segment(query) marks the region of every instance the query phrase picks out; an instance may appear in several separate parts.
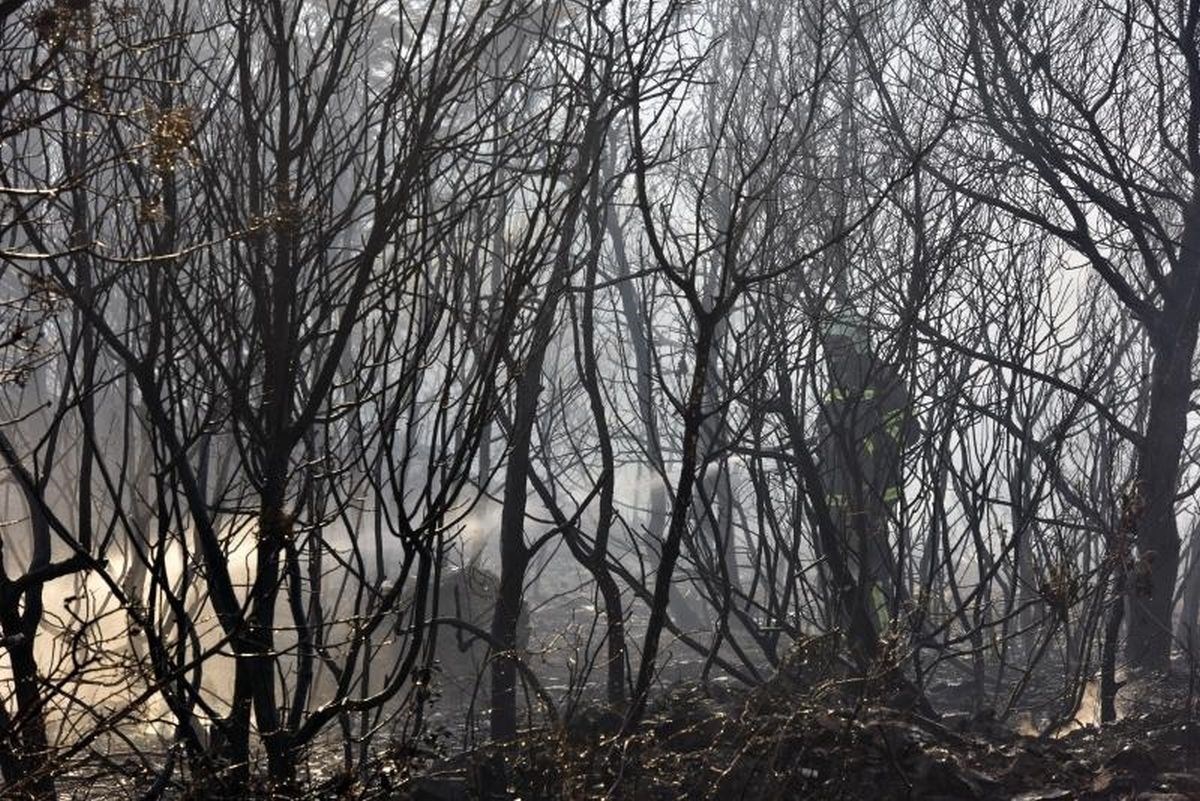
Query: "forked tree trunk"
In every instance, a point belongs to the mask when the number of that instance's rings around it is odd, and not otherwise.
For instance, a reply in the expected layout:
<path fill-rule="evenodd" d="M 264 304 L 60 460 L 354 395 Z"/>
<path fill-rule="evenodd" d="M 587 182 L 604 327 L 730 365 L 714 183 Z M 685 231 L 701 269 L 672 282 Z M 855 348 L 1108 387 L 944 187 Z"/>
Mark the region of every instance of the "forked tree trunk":
<path fill-rule="evenodd" d="M 15 798 L 39 801 L 52 801 L 57 797 L 45 718 L 45 704 L 34 645 L 43 614 L 43 580 L 35 578 L 23 589 L 13 585 L 0 562 L 0 632 L 8 658 L 16 707 L 15 714 L 0 731 L 0 765 L 4 770 L 5 785 Z M 33 478 L 19 461 L 7 438 L 2 440 L 5 464 L 16 476 L 28 510 L 31 558 L 25 576 L 32 577 L 49 566 L 51 557 L 51 536 L 41 499 L 35 495 Z"/>
<path fill-rule="evenodd" d="M 563 213 L 559 242 L 545 296 L 534 321 L 531 342 L 518 382 L 505 478 L 500 534 L 500 584 L 491 633 L 501 652 L 494 655 L 492 664 L 491 733 L 493 739 L 508 740 L 516 735 L 516 666 L 512 658 L 518 643 L 517 632 L 526 574 L 532 554 L 525 541 L 525 518 L 528 496 L 528 482 L 532 467 L 530 455 L 534 424 L 542 388 L 542 372 L 548 347 L 554 330 L 558 305 L 574 269 L 572 261 L 574 236 L 583 207 L 584 190 L 591 178 L 603 143 L 607 120 L 600 108 L 593 107 L 567 190 L 569 199 Z"/>

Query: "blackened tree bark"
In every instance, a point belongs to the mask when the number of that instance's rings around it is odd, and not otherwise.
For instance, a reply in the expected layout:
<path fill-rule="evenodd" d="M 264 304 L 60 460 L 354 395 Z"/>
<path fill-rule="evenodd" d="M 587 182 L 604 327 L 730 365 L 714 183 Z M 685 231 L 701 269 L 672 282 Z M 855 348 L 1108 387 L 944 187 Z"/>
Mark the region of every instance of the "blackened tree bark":
<path fill-rule="evenodd" d="M 702 456 L 700 449 L 701 430 L 706 414 L 703 404 L 715 330 L 720 314 L 710 311 L 697 315 L 693 354 L 694 362 L 685 403 L 682 412 L 684 426 L 681 441 L 681 455 L 678 474 L 671 500 L 668 528 L 663 539 L 658 566 L 655 574 L 653 595 L 641 655 L 641 660 L 629 708 L 626 715 L 626 730 L 642 718 L 655 675 L 659 645 L 667 615 L 675 569 L 684 537 L 689 527 L 693 493 Z"/>
<path fill-rule="evenodd" d="M 997 6 L 966 3 L 953 12 L 962 22 L 961 39 L 949 49 L 969 65 L 983 138 L 970 144 L 978 156 L 973 176 L 941 170 L 939 176 L 956 189 L 1062 241 L 1081 257 L 1143 328 L 1153 356 L 1146 389 L 1150 398 L 1144 427 L 1136 441 L 1139 462 L 1135 481 L 1144 503 L 1136 527 L 1137 573 L 1128 625 L 1127 658 L 1136 666 L 1163 671 L 1169 666 L 1172 643 L 1172 608 L 1179 563 L 1180 542 L 1175 506 L 1185 441 L 1200 312 L 1200 56 L 1196 47 L 1200 2 L 1176 6 L 1155 2 L 1118 9 L 1077 8 L 1087 36 L 1068 34 L 1065 27 L 1076 15 L 1066 8 L 1024 10 L 1019 19 Z M 1132 124 L 1117 109 L 1127 103 L 1149 103 L 1155 110 Z M 1036 203 L 1017 187 L 1023 182 L 1041 189 Z M 948 43 L 959 28 L 944 26 L 942 40 Z M 1135 65 L 1150 61 L 1161 67 L 1146 73 Z M 970 137 L 980 132 L 966 124 L 957 132 Z M 1073 43 L 1069 48 L 1049 44 L 1050 40 Z M 1143 154 L 1133 161 L 1123 155 L 1136 151 Z"/>
<path fill-rule="evenodd" d="M 546 356 L 557 321 L 557 310 L 568 282 L 578 266 L 574 259 L 574 235 L 583 211 L 587 186 L 598 167 L 600 154 L 611 115 L 605 101 L 589 108 L 584 118 L 584 132 L 575 155 L 576 161 L 564 191 L 567 199 L 558 227 L 556 248 L 544 297 L 539 304 L 516 386 L 512 424 L 509 432 L 507 461 L 504 472 L 504 495 L 500 526 L 500 583 L 491 633 L 503 649 L 494 656 L 491 695 L 491 736 L 502 741 L 515 736 L 517 727 L 517 670 L 514 661 L 526 573 L 533 553 L 526 541 L 525 526 L 534 426 L 538 411 Z"/>
<path fill-rule="evenodd" d="M 596 529 L 588 544 L 583 537 L 570 536 L 567 541 L 573 552 L 594 578 L 603 601 L 606 626 L 606 693 L 609 704 L 619 708 L 625 703 L 625 666 L 626 658 L 624 612 L 620 589 L 608 566 L 610 556 L 609 544 L 616 515 L 614 501 L 616 466 L 612 434 L 601 388 L 601 374 L 597 353 L 595 312 L 600 250 L 604 241 L 607 192 L 600 194 L 599 175 L 594 175 L 589 192 L 587 227 L 591 244 L 586 263 L 582 306 L 577 315 L 572 303 L 572 316 L 577 318 L 579 372 L 595 426 L 600 459 L 599 489 Z"/>
<path fill-rule="evenodd" d="M 30 561 L 23 575 L 17 579 L 9 578 L 0 560 L 0 633 L 11 667 L 16 705 L 14 714 L 0 708 L 6 724 L 0 732 L 0 764 L 6 781 L 19 798 L 49 801 L 57 797 L 45 719 L 46 705 L 42 690 L 42 680 L 34 650 L 44 611 L 43 594 L 47 580 L 55 576 L 51 561 L 51 533 L 32 477 L 20 461 L 11 444 L 0 434 L 0 447 L 7 469 L 17 474 L 29 515 Z"/>
<path fill-rule="evenodd" d="M 1134 582 L 1126 654 L 1134 664 L 1158 670 L 1169 668 L 1173 627 L 1172 615 L 1180 558 L 1180 538 L 1175 507 L 1184 445 L 1188 429 L 1187 418 L 1194 384 L 1192 371 L 1200 325 L 1200 196 L 1194 196 L 1188 209 L 1177 267 L 1165 279 L 1167 285 L 1160 310 L 1149 324 L 1149 338 L 1153 353 L 1146 427 L 1139 449 L 1137 487 L 1143 506 L 1135 527 L 1138 552 L 1137 574 L 1147 580 Z"/>

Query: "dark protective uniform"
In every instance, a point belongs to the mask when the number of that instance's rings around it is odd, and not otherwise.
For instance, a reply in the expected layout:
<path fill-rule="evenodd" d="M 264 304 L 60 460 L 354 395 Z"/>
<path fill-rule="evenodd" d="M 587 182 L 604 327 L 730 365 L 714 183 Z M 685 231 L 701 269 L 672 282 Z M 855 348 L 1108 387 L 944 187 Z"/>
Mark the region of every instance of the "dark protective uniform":
<path fill-rule="evenodd" d="M 895 556 L 889 535 L 889 513 L 903 493 L 902 464 L 903 449 L 920 435 L 904 382 L 895 366 L 879 360 L 870 346 L 867 329 L 859 320 L 836 321 L 827 328 L 824 342 L 829 365 L 830 381 L 827 396 L 823 398 L 819 427 L 818 452 L 826 500 L 841 535 L 845 556 L 856 580 L 867 596 L 879 630 L 885 630 L 894 593 Z"/>

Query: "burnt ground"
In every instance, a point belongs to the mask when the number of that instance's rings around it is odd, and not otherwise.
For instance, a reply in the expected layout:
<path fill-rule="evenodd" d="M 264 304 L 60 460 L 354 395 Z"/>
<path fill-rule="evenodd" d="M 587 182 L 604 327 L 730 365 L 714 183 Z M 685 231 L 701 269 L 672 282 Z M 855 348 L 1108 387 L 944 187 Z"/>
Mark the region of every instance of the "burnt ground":
<path fill-rule="evenodd" d="M 1083 726 L 1060 736 L 1023 734 L 989 714 L 950 714 L 937 721 L 894 703 L 898 697 L 873 699 L 827 687 L 820 693 L 806 692 L 782 682 L 744 692 L 680 685 L 661 700 L 632 735 L 618 735 L 620 717 L 598 706 L 582 709 L 569 724 L 528 730 L 518 741 L 504 746 L 489 745 L 420 766 L 405 763 L 400 772 L 416 770 L 416 778 L 347 790 L 346 797 L 380 797 L 418 801 L 465 801 L 469 799 L 748 799 L 903 799 L 1005 801 L 1118 801 L 1177 801 L 1200 798 L 1200 722 L 1170 704 L 1172 691 L 1160 686 L 1148 712 L 1133 713 L 1105 727 Z"/>
<path fill-rule="evenodd" d="M 389 801 L 459 801 L 494 799 L 604 799 L 638 801 L 685 799 L 826 799 L 1004 801 L 1165 801 L 1200 800 L 1200 684 L 1195 671 L 1180 663 L 1172 679 L 1128 680 L 1118 697 L 1119 721 L 1100 727 L 1095 709 L 1077 708 L 1072 721 L 1064 667 L 1048 657 L 1012 710 L 979 709 L 967 670 L 945 670 L 926 685 L 933 708 L 921 715 L 906 692 L 868 686 L 847 676 L 816 638 L 790 656 L 765 685 L 747 690 L 719 680 L 699 683 L 700 660 L 678 653 L 664 678 L 673 688 L 654 698 L 649 714 L 631 735 L 619 735 L 621 716 L 599 704 L 583 701 L 565 723 L 528 728 L 515 743 L 469 745 L 454 733 L 442 738 L 443 747 L 418 752 L 403 748 L 383 759 L 367 781 L 337 788 L 344 798 L 380 798 Z M 537 666 L 553 695 L 559 679 L 552 660 Z M 1095 687 L 1088 687 L 1086 703 L 1096 707 Z M 566 631 L 575 621 L 554 619 Z M 550 606 L 543 618 L 560 611 Z"/>
<path fill-rule="evenodd" d="M 904 691 L 866 686 L 837 665 L 836 639 L 814 638 L 788 654 L 779 670 L 762 686 L 747 690 L 719 677 L 700 683 L 703 660 L 682 648 L 670 656 L 662 678 L 671 688 L 653 695 L 649 714 L 631 735 L 620 736 L 621 716 L 592 700 L 602 693 L 598 675 L 571 675 L 566 657 L 582 650 L 562 647 L 586 631 L 591 610 L 550 604 L 538 614 L 542 627 L 532 640 L 536 671 L 566 722 L 531 726 L 517 741 L 503 745 L 478 742 L 486 722 L 486 680 L 476 677 L 462 698 L 448 686 L 427 712 L 427 734 L 418 742 L 387 744 L 382 731 L 376 742 L 381 748 L 366 770 L 348 781 L 340 771 L 342 748 L 334 735 L 312 748 L 308 788 L 314 798 L 392 801 L 647 799 L 825 799 L 1007 801 L 1177 801 L 1200 798 L 1200 676 L 1180 662 L 1171 680 L 1129 680 L 1118 697 L 1121 720 L 1100 728 L 1092 713 L 1077 709 L 1078 721 L 1064 720 L 1067 669 L 1051 657 L 1045 660 L 1016 705 L 1006 713 L 980 708 L 969 670 L 948 664 L 925 684 L 936 713 L 920 714 Z M 72 797 L 98 797 L 95 777 L 89 777 Z M 1011 687 L 989 687 L 991 700 L 1002 701 Z M 126 769 L 123 774 L 133 785 L 148 778 Z M 132 786 L 110 796 L 128 798 L 140 794 Z M 546 720 L 542 711 L 534 711 L 526 721 Z M 568 633 L 544 642 L 550 629 Z"/>

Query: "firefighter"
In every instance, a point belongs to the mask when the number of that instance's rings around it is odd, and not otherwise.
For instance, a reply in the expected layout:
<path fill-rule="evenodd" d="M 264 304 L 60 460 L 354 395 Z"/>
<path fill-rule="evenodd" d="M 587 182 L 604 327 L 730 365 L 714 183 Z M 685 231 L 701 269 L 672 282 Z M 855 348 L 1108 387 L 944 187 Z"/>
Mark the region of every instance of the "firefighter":
<path fill-rule="evenodd" d="M 919 435 L 904 382 L 895 366 L 879 359 L 871 347 L 866 325 L 851 314 L 827 327 L 825 345 L 829 368 L 829 388 L 821 406 L 818 449 L 826 500 L 841 535 L 845 556 L 860 591 L 864 593 L 879 633 L 888 629 L 894 594 L 895 557 L 889 538 L 889 519 L 902 494 L 902 457 L 905 446 Z"/>

